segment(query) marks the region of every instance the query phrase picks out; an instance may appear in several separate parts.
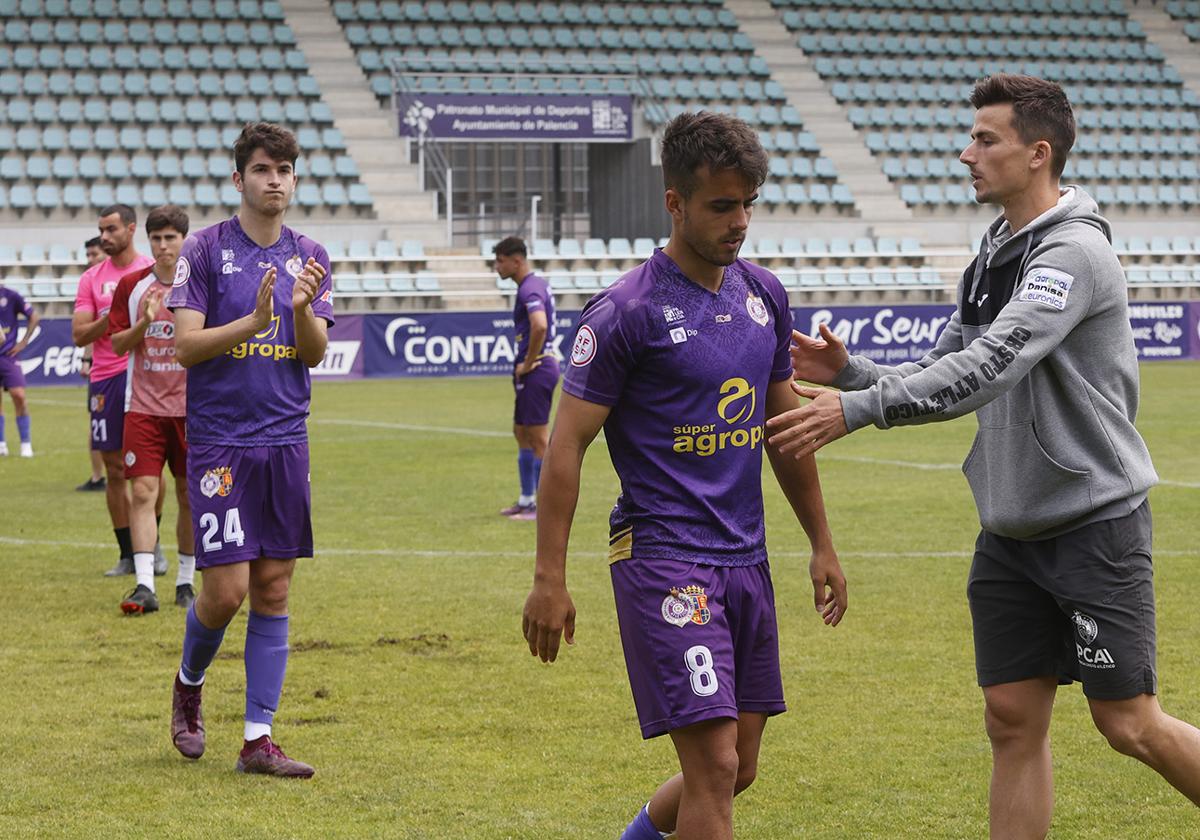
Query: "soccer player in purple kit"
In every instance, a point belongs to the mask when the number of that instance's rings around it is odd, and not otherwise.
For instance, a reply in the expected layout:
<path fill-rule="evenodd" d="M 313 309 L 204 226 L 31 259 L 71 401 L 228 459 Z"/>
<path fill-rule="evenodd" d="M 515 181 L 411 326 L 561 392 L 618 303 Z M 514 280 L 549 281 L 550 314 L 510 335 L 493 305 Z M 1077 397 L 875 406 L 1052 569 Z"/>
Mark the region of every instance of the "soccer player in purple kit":
<path fill-rule="evenodd" d="M 17 292 L 0 284 L 0 456 L 7 456 L 9 452 L 5 436 L 5 423 L 2 395 L 7 390 L 13 401 L 20 444 L 20 457 L 32 457 L 31 422 L 25 397 L 26 380 L 19 361 L 20 354 L 29 343 L 39 319 L 32 306 Z M 26 320 L 25 332 L 21 339 L 17 338 L 18 319 L 23 316 Z"/>
<path fill-rule="evenodd" d="M 205 672 L 218 651 L 226 628 L 248 595 L 250 602 L 245 648 L 246 698 L 244 745 L 236 765 L 237 771 L 300 778 L 312 777 L 313 767 L 287 757 L 271 738 L 272 721 L 281 694 L 288 653 L 288 593 L 296 558 L 313 556 L 306 424 L 311 391 L 308 369 L 322 362 L 333 315 L 329 259 L 324 247 L 282 224 L 296 185 L 295 162 L 300 152 L 293 134 L 275 124 L 247 124 L 235 144 L 233 183 L 243 197 L 238 216 L 195 233 L 183 246 L 168 304 L 176 313 L 176 357 L 187 369 L 187 483 L 196 538 L 196 568 L 203 572 L 203 587 L 187 614 L 181 666 L 174 682 L 171 739 L 182 755 L 198 759 L 205 749 L 205 733 L 200 706 Z"/>
<path fill-rule="evenodd" d="M 672 233 L 668 245 L 590 301 L 582 313 L 544 466 L 534 585 L 524 608 L 523 629 L 531 654 L 554 662 L 562 634 L 573 645 L 575 612 L 565 581 L 566 552 L 585 450 L 602 427 L 622 491 L 610 518 L 610 567 L 625 658 L 644 739 L 670 733 L 682 771 L 664 783 L 624 831 L 623 840 L 659 840 L 674 831 L 680 840 L 725 840 L 732 837 L 732 799 L 753 782 L 766 718 L 784 711 L 774 599 L 765 546 L 761 467 L 764 420 L 798 405 L 789 383 L 792 318 L 784 289 L 771 273 L 737 257 L 768 162 L 752 128 L 725 114 L 701 113 L 679 115 L 666 128 L 661 155 Z M 812 545 L 810 572 L 817 611 L 828 625 L 840 623 L 847 606 L 846 584 L 829 533 L 814 460 L 794 461 L 768 450 L 775 476 Z"/>
<path fill-rule="evenodd" d="M 554 391 L 560 376 L 558 361 L 553 349 L 556 333 L 554 300 L 548 282 L 534 273 L 528 264 L 525 242 L 517 237 L 509 237 L 494 245 L 494 267 L 500 277 L 515 281 L 518 285 L 513 315 L 517 341 L 517 356 L 513 376 L 515 402 L 513 431 L 519 448 L 518 461 L 520 496 L 517 502 L 499 513 L 515 520 L 536 520 L 536 494 L 543 459 L 549 436 L 549 420 Z"/>

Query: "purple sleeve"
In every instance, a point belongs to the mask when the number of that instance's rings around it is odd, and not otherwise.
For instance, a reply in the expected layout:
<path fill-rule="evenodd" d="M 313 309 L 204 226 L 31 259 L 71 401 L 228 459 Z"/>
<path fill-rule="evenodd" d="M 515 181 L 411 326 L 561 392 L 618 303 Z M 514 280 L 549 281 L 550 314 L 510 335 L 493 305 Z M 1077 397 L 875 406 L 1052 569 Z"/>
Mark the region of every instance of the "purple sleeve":
<path fill-rule="evenodd" d="M 526 290 L 518 289 L 518 301 L 523 304 L 527 313 L 539 310 L 545 311 L 546 308 L 545 299 L 548 295 L 548 287 L 540 287 Z"/>
<path fill-rule="evenodd" d="M 609 295 L 594 299 L 580 315 L 580 322 L 563 382 L 563 390 L 575 397 L 597 404 L 612 406 L 618 402 L 627 377 L 635 362 L 642 337 L 638 328 L 638 310 L 629 310 Z"/>
<path fill-rule="evenodd" d="M 33 307 L 18 293 L 12 292 L 13 297 L 14 297 L 15 309 L 25 315 L 26 319 L 29 319 L 33 314 Z"/>
<path fill-rule="evenodd" d="M 168 307 L 173 310 L 180 308 L 187 308 L 207 314 L 209 303 L 209 260 L 207 242 L 194 235 L 186 240 L 177 263 L 172 287 L 168 300 Z"/>
<path fill-rule="evenodd" d="M 325 275 L 318 288 L 317 293 L 313 300 L 312 305 L 314 315 L 323 319 L 330 325 L 335 323 L 333 312 L 333 280 L 330 259 L 325 249 L 319 245 L 315 245 L 312 256 L 325 270 Z"/>
<path fill-rule="evenodd" d="M 793 367 L 790 352 L 794 319 L 789 303 L 786 291 L 778 280 L 772 277 L 773 282 L 766 284 L 766 289 L 771 298 L 775 312 L 776 349 L 774 353 L 770 381 L 775 382 L 793 379 Z"/>

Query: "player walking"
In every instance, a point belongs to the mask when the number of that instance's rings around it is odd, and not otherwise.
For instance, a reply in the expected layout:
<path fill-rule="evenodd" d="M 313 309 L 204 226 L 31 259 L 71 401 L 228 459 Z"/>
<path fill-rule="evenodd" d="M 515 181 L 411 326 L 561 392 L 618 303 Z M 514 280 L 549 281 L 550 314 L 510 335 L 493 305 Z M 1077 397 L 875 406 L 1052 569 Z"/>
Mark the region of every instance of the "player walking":
<path fill-rule="evenodd" d="M 200 699 L 205 673 L 221 643 L 225 629 L 248 595 L 250 602 L 245 649 L 246 697 L 244 745 L 237 763 L 238 771 L 308 778 L 314 768 L 287 757 L 271 739 L 272 722 L 281 694 L 288 653 L 288 592 L 297 557 L 312 557 L 308 450 L 306 424 L 311 391 L 308 369 L 322 362 L 333 317 L 329 260 L 325 248 L 282 224 L 296 185 L 295 162 L 300 153 L 293 134 L 275 124 L 247 124 L 234 146 L 234 184 L 243 197 L 237 217 L 197 232 L 184 246 L 168 303 L 175 312 L 177 357 L 187 371 L 188 492 L 196 538 L 196 565 L 204 574 L 204 586 L 187 613 L 181 668 L 175 680 L 171 730 L 173 743 L 186 757 L 199 758 L 205 745 Z"/>
<path fill-rule="evenodd" d="M 130 404 L 124 419 L 123 437 L 125 476 L 132 485 L 131 530 L 137 586 L 119 605 L 125 614 L 141 614 L 158 610 L 153 571 L 157 530 L 155 506 L 158 499 L 164 464 L 169 464 L 174 477 L 178 512 L 176 531 L 180 562 L 176 584 L 176 604 L 186 608 L 194 598 L 194 541 L 186 484 L 186 371 L 176 360 L 174 315 L 165 305 L 189 224 L 188 216 L 179 206 L 167 205 L 152 210 L 144 222 L 155 263 L 123 277 L 114 293 L 109 317 L 112 345 L 116 354 L 131 354 L 128 375 Z"/>
<path fill-rule="evenodd" d="M 28 302 L 16 291 L 0 283 L 0 398 L 4 391 L 8 391 L 13 401 L 22 457 L 32 457 L 31 424 L 25 394 L 26 380 L 18 358 L 28 344 L 39 321 L 39 316 Z M 5 436 L 5 419 L 3 411 L 3 400 L 0 399 L 0 456 L 7 456 L 9 452 Z M 17 324 L 20 317 L 26 318 L 25 332 L 21 340 L 17 339 Z"/>
<path fill-rule="evenodd" d="M 623 840 L 657 840 L 674 830 L 681 840 L 725 840 L 732 837 L 732 798 L 754 780 L 761 737 L 768 717 L 785 711 L 772 583 L 765 549 L 761 470 L 763 421 L 798 404 L 789 384 L 792 318 L 782 284 L 766 270 L 737 258 L 768 162 L 754 131 L 733 117 L 703 113 L 678 116 L 666 129 L 661 157 L 673 234 L 667 246 L 590 301 L 582 314 L 547 455 L 540 499 L 535 582 L 524 609 L 524 634 L 532 654 L 554 661 L 562 633 L 573 644 L 575 611 L 565 583 L 566 552 L 585 450 L 602 426 L 622 490 L 610 519 L 610 567 L 627 667 L 644 739 L 670 733 L 683 771 L 665 783 L 626 829 Z M 828 624 L 839 623 L 847 607 L 845 583 L 828 529 L 815 463 L 770 454 L 775 475 L 813 547 L 810 568 L 817 610 Z"/>

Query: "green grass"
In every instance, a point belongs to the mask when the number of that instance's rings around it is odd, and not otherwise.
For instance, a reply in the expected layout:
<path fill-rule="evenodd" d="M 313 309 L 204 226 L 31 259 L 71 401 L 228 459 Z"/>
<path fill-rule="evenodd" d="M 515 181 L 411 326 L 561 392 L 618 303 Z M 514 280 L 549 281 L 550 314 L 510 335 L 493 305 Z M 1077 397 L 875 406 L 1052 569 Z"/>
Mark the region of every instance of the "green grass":
<path fill-rule="evenodd" d="M 515 493 L 515 448 L 509 438 L 510 392 L 504 379 L 318 383 L 310 428 L 317 559 L 302 562 L 293 586 L 292 655 L 275 734 L 288 752 L 319 767 L 308 784 L 242 777 L 232 772 L 242 730 L 244 612 L 234 621 L 205 690 L 209 751 L 198 763 L 177 756 L 168 739 L 169 686 L 179 657 L 184 615 L 169 603 L 155 616 L 126 620 L 116 607 L 130 582 L 100 577 L 116 557 L 102 496 L 71 491 L 86 475 L 84 399 L 78 389 L 33 390 L 35 460 L 0 459 L 0 837 L 493 838 L 613 838 L 674 764 L 668 740 L 641 742 L 623 665 L 603 551 L 616 481 L 602 444 L 588 455 L 568 577 L 579 613 L 578 643 L 549 668 L 530 658 L 519 634 L 520 610 L 531 579 L 534 527 L 494 515 Z M 975 428 L 968 420 L 886 433 L 864 430 L 825 450 L 819 461 L 833 530 L 850 584 L 851 608 L 841 628 L 825 628 L 812 611 L 804 538 L 768 476 L 766 497 L 789 713 L 771 721 L 765 737 L 759 780 L 737 803 L 737 835 L 750 838 L 960 838 L 985 836 L 989 755 L 973 668 L 964 579 L 977 526 L 969 491 L 957 468 L 917 471 L 879 461 L 958 465 Z M 1200 836 L 1200 816 L 1154 773 L 1111 751 L 1091 725 L 1078 687 L 1061 690 L 1053 728 L 1057 793 L 1053 838 L 1180 838 Z M 1166 485 L 1154 491 L 1161 701 L 1173 714 L 1200 722 L 1200 627 L 1193 615 L 1200 593 L 1194 525 L 1200 520 L 1200 488 Z M 1200 482 L 1193 410 L 1200 401 L 1200 366 L 1159 362 L 1143 367 L 1142 427 L 1163 479 Z M 493 431 L 494 437 L 433 431 L 445 426 Z M 171 592 L 173 566 L 159 593 Z"/>

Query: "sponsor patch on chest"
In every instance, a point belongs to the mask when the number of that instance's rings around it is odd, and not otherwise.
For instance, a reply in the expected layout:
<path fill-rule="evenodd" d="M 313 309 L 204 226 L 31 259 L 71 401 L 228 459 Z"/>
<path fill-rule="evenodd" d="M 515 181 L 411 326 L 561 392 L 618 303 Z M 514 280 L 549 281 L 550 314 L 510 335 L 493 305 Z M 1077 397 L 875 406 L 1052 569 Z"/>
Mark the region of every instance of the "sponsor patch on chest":
<path fill-rule="evenodd" d="M 1020 301 L 1038 303 L 1060 311 L 1064 311 L 1074 279 L 1072 275 L 1056 270 L 1043 268 L 1030 271 L 1026 276 L 1025 281 L 1017 299 Z"/>

